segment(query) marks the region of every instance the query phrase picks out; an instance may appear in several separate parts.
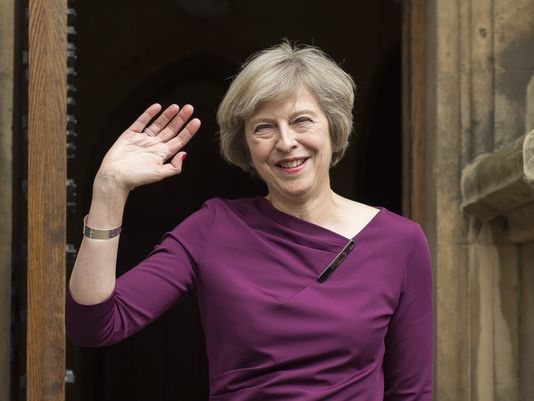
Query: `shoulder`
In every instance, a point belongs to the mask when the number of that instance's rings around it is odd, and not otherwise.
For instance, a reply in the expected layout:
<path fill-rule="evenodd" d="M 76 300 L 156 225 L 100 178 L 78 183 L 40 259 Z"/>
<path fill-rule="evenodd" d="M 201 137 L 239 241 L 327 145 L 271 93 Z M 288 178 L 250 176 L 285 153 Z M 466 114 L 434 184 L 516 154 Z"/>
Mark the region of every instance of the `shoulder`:
<path fill-rule="evenodd" d="M 230 220 L 235 221 L 236 219 L 243 220 L 248 220 L 253 219 L 261 214 L 261 204 L 259 195 L 258 197 L 254 197 L 231 199 L 215 197 L 205 201 L 200 211 L 210 216 L 210 221 L 215 221 L 218 225 Z"/>
<path fill-rule="evenodd" d="M 405 285 L 408 285 L 406 281 L 412 281 L 412 284 L 417 283 L 431 287 L 431 255 L 427 239 L 424 230 L 417 222 L 383 208 L 381 213 L 384 213 L 384 226 L 391 242 L 395 242 L 402 246 L 404 255 L 405 277 Z"/>
<path fill-rule="evenodd" d="M 178 227 L 185 224 L 198 224 L 200 223 L 204 225 L 215 220 L 221 221 L 225 219 L 225 216 L 229 218 L 242 215 L 245 216 L 250 215 L 254 215 L 254 212 L 260 213 L 260 204 L 259 197 L 255 197 L 234 199 L 227 199 L 219 197 L 215 197 L 204 201 L 201 207 L 192 213 L 180 223 L 176 226 Z"/>
<path fill-rule="evenodd" d="M 354 224 L 364 226 L 368 224 L 375 229 L 377 233 L 391 241 L 403 241 L 411 242 L 422 230 L 419 224 L 406 217 L 391 211 L 384 207 L 380 206 L 372 206 L 342 197 L 345 210 L 343 214 L 347 216 L 351 216 Z"/>
<path fill-rule="evenodd" d="M 249 212 L 254 209 L 255 198 L 227 199 L 216 197 L 205 201 L 202 206 L 180 222 L 170 231 L 165 234 L 164 238 L 169 237 L 172 239 L 184 242 L 202 243 L 207 241 L 213 236 L 214 232 L 220 235 L 226 233 L 230 230 L 235 230 L 241 225 L 237 223 L 244 219 L 240 215 L 246 216 L 254 214 Z"/>
<path fill-rule="evenodd" d="M 402 244 L 406 251 L 407 258 L 414 248 L 428 247 L 425 233 L 420 224 L 406 217 L 393 212 L 381 207 L 380 209 L 381 221 L 384 233 L 390 240 Z"/>
<path fill-rule="evenodd" d="M 385 207 L 379 206 L 371 206 L 360 204 L 360 210 L 367 211 L 367 216 L 370 216 L 370 220 L 365 228 L 366 238 L 380 244 L 395 253 L 404 255 L 404 259 L 407 259 L 414 249 L 425 249 L 428 247 L 425 234 L 421 226 L 416 222 L 404 216 L 389 210 Z"/>
<path fill-rule="evenodd" d="M 416 222 L 406 217 L 396 213 L 389 210 L 384 207 L 379 207 L 380 212 L 383 216 L 384 224 L 395 233 L 414 238 L 417 232 L 422 231 L 421 226 Z"/>
<path fill-rule="evenodd" d="M 203 203 L 215 207 L 232 207 L 230 208 L 239 207 L 250 206 L 256 203 L 257 197 L 249 197 L 232 199 L 220 197 L 212 197 Z"/>
<path fill-rule="evenodd" d="M 211 210 L 215 212 L 233 211 L 235 212 L 248 211 L 258 209 L 258 197 L 252 197 L 232 199 L 225 198 L 219 197 L 214 197 L 204 202 L 203 207 Z"/>

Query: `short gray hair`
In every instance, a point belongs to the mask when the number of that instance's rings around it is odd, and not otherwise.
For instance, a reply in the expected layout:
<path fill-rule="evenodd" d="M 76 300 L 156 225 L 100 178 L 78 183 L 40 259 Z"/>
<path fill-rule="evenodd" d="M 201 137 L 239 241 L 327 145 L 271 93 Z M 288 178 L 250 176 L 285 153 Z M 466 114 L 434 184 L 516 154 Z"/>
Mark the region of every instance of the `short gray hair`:
<path fill-rule="evenodd" d="M 278 45 L 256 53 L 248 59 L 231 84 L 218 109 L 217 118 L 219 126 L 220 152 L 224 159 L 248 172 L 253 172 L 245 137 L 244 124 L 263 103 L 287 100 L 302 86 L 306 87 L 316 98 L 328 121 L 332 146 L 332 157 L 331 166 L 335 165 L 343 156 L 348 146 L 353 124 L 352 111 L 354 103 L 355 84 L 350 75 L 345 72 L 322 50 L 314 46 L 292 44 L 286 40 Z"/>

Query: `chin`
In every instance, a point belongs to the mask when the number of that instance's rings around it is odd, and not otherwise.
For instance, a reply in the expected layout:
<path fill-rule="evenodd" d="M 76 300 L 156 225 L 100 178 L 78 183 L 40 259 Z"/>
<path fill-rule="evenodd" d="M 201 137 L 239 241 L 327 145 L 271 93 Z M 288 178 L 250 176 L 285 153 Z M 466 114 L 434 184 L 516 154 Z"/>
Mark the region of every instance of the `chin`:
<path fill-rule="evenodd" d="M 300 197 L 305 196 L 313 192 L 311 186 L 307 185 L 304 185 L 300 186 L 295 186 L 285 187 L 279 188 L 277 192 L 279 192 L 285 195 L 285 196 L 296 197 Z"/>

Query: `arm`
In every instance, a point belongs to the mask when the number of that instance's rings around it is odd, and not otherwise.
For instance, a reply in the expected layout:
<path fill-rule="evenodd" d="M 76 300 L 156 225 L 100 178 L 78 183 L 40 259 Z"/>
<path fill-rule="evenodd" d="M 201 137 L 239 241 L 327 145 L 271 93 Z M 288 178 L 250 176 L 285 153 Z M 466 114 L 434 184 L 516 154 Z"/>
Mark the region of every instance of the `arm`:
<path fill-rule="evenodd" d="M 186 106 L 180 110 L 175 104 L 171 106 L 158 116 L 150 126 L 151 131 L 155 133 L 155 138 L 143 133 L 144 128 L 160 111 L 160 105 L 152 105 L 120 136 L 106 155 L 95 178 L 93 189 L 93 196 L 87 223 L 90 227 L 103 229 L 116 227 L 120 225 L 128 192 L 138 186 L 155 182 L 180 173 L 185 152 L 180 151 L 199 128 L 201 122 L 196 118 L 186 124 L 193 111 L 192 106 Z M 115 287 L 116 262 L 119 237 L 106 240 L 98 240 L 84 237 L 81 244 L 69 283 L 69 300 L 77 304 L 87 306 L 100 304 L 110 299 Z"/>
<path fill-rule="evenodd" d="M 158 317 L 182 297 L 195 292 L 196 268 L 204 253 L 213 221 L 208 201 L 204 207 L 190 216 L 170 232 L 165 234 L 160 244 L 154 248 L 148 256 L 136 266 L 117 278 L 115 287 L 109 297 L 95 305 L 85 305 L 77 303 L 69 292 L 67 295 L 66 316 L 67 333 L 71 342 L 83 346 L 102 346 L 116 343 L 135 333 Z"/>
<path fill-rule="evenodd" d="M 81 243 L 69 283 L 70 292 L 77 301 L 87 305 L 100 303 L 111 295 L 115 286 L 115 277 L 118 246 L 120 236 L 105 240 L 90 239 L 84 236 Z M 116 184 L 109 178 L 97 176 L 93 186 L 93 195 L 87 223 L 90 227 L 99 228 L 110 228 L 120 226 L 126 201 L 129 191 Z"/>
<path fill-rule="evenodd" d="M 432 397 L 433 316 L 432 297 L 432 276 L 430 255 L 426 239 L 421 228 L 417 225 L 413 238 L 411 248 L 408 252 L 406 262 L 406 269 L 403 282 L 403 289 L 396 309 L 390 321 L 385 341 L 385 353 L 383 362 L 385 386 L 384 401 L 430 401 Z"/>

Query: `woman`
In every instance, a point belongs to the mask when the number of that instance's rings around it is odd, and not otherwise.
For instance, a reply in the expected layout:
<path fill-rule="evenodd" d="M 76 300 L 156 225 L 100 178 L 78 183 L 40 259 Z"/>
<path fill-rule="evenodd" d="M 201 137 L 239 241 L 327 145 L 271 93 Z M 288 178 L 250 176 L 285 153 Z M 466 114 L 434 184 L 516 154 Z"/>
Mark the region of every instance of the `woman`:
<path fill-rule="evenodd" d="M 430 400 L 432 371 L 432 311 L 430 258 L 424 234 L 418 225 L 383 208 L 375 208 L 339 196 L 330 189 L 329 169 L 343 157 L 352 127 L 354 81 L 318 48 L 294 47 L 286 42 L 255 55 L 234 79 L 218 111 L 222 155 L 231 162 L 263 179 L 268 189 L 267 196 L 234 200 L 212 199 L 163 238 L 162 242 L 137 266 L 115 280 L 115 265 L 122 214 L 129 190 L 180 173 L 185 156 L 183 148 L 200 127 L 199 119 L 191 119 L 193 107 L 171 105 L 150 124 L 161 108 L 158 104 L 150 107 L 124 132 L 106 155 L 94 181 L 92 204 L 85 222 L 84 236 L 70 281 L 67 305 L 67 330 L 71 341 L 83 346 L 97 346 L 115 343 L 141 329 L 188 293 L 197 296 L 209 359 L 210 399 L 238 401 L 275 400 Z"/>

